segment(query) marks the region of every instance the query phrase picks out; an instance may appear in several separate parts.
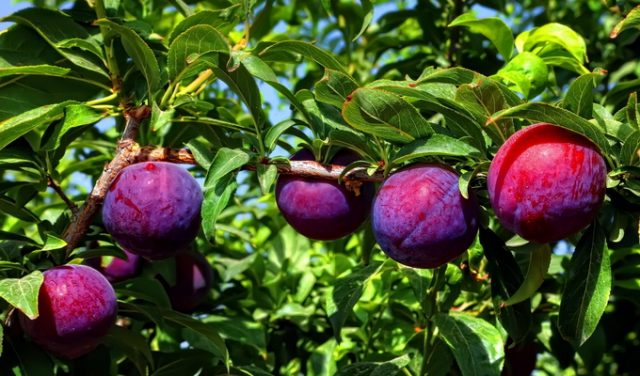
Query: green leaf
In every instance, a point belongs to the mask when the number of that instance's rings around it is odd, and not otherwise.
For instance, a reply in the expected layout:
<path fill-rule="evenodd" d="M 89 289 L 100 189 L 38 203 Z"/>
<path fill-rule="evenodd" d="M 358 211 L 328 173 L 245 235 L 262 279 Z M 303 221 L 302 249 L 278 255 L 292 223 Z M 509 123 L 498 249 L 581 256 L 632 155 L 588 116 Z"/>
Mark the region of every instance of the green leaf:
<path fill-rule="evenodd" d="M 82 126 L 96 123 L 109 114 L 105 112 L 98 111 L 84 104 L 71 104 L 65 107 L 65 115 L 64 119 L 61 123 L 57 124 L 48 141 L 42 148 L 46 150 L 53 150 L 58 149 L 63 143 L 66 147 L 67 143 L 63 142 L 66 136 L 74 129 Z M 80 135 L 73 135 L 77 138 Z"/>
<path fill-rule="evenodd" d="M 634 131 L 624 140 L 619 156 L 619 161 L 621 165 L 625 165 L 632 166 L 637 164 L 639 157 L 638 152 L 640 149 L 640 131 Z"/>
<path fill-rule="evenodd" d="M 322 79 L 315 84 L 315 96 L 318 101 L 332 105 L 341 108 L 349 95 L 354 91 L 359 88 L 359 86 L 352 77 L 342 72 L 328 69 L 326 69 Z"/>
<path fill-rule="evenodd" d="M 222 338 L 244 344 L 255 348 L 263 356 L 267 356 L 267 343 L 264 328 L 261 323 L 252 321 L 245 320 L 235 317 L 227 317 L 214 315 L 210 315 L 203 319 L 206 324 L 210 324 L 218 330 Z"/>
<path fill-rule="evenodd" d="M 67 244 L 64 240 L 57 237 L 51 234 L 47 234 L 44 246 L 41 250 L 44 251 L 49 251 L 56 250 L 64 248 Z"/>
<path fill-rule="evenodd" d="M 200 57 L 208 53 L 216 52 L 229 53 L 230 48 L 228 43 L 222 34 L 213 27 L 206 25 L 197 25 L 188 29 L 179 35 L 171 44 L 168 52 L 167 63 L 170 81 L 187 76 L 191 73 L 198 73 L 197 71 L 191 72 L 198 66 L 197 62 Z"/>
<path fill-rule="evenodd" d="M 438 313 L 434 318 L 434 323 L 438 327 L 440 335 L 451 350 L 461 371 L 463 376 L 485 376 L 500 375 L 504 359 L 504 344 L 500 332 L 493 325 L 482 319 L 463 313 L 452 313 L 448 314 Z"/>
<path fill-rule="evenodd" d="M 522 273 L 514 257 L 503 241 L 490 229 L 480 228 L 479 235 L 479 239 L 488 262 L 488 270 L 491 276 L 491 292 L 494 308 L 499 319 L 502 325 L 517 344 L 526 338 L 530 330 L 532 321 L 530 300 L 526 300 L 518 304 L 510 306 L 504 306 L 503 302 L 513 295 L 523 283 L 523 278 Z"/>
<path fill-rule="evenodd" d="M 117 325 L 113 325 L 104 339 L 105 345 L 115 350 L 121 351 L 136 367 L 140 375 L 148 374 L 149 368 L 153 368 L 154 361 L 146 338 L 138 332 L 133 330 L 127 329 Z"/>
<path fill-rule="evenodd" d="M 355 128 L 363 132 L 377 136 L 389 141 L 405 143 L 410 142 L 417 138 L 429 136 L 434 132 L 431 126 L 419 113 L 416 108 L 400 97 L 383 90 L 372 88 L 361 88 L 354 91 L 343 106 L 342 113 L 346 122 Z"/>
<path fill-rule="evenodd" d="M 456 86 L 473 82 L 483 75 L 481 74 L 469 69 L 460 67 L 454 67 L 450 68 L 442 68 L 438 69 L 426 68 L 416 82 L 417 86 L 428 83 L 444 83 L 451 84 Z"/>
<path fill-rule="evenodd" d="M 638 93 L 634 92 L 629 95 L 629 98 L 627 103 L 626 110 L 627 120 L 634 129 L 640 130 L 640 114 L 638 108 L 637 94 Z"/>
<path fill-rule="evenodd" d="M 0 358 L 2 355 L 3 351 L 4 333 L 4 325 L 0 323 Z"/>
<path fill-rule="evenodd" d="M 16 200 L 6 196 L 0 196 L 0 212 L 10 215 L 27 222 L 33 223 L 37 223 L 41 221 L 39 216 L 34 213 L 30 210 L 23 206 L 17 204 Z"/>
<path fill-rule="evenodd" d="M 39 313 L 38 308 L 38 300 L 40 288 L 44 280 L 43 274 L 39 271 L 35 271 L 19 279 L 12 278 L 8 278 L 0 280 L 0 296 L 10 304 L 15 307 L 32 320 L 38 317 Z"/>
<path fill-rule="evenodd" d="M 362 24 L 360 30 L 356 36 L 351 41 L 354 42 L 361 36 L 362 36 L 367 29 L 373 19 L 374 13 L 374 9 L 371 0 L 360 0 L 363 9 L 364 15 Z"/>
<path fill-rule="evenodd" d="M 503 20 L 493 17 L 481 19 L 477 19 L 473 13 L 469 12 L 459 16 L 448 25 L 449 27 L 462 26 L 467 27 L 473 33 L 478 33 L 483 35 L 491 41 L 505 60 L 509 60 L 514 47 L 514 38 L 510 28 Z"/>
<path fill-rule="evenodd" d="M 640 28 L 640 6 L 637 6 L 631 10 L 624 19 L 619 22 L 612 30 L 609 34 L 610 38 L 617 38 L 618 35 L 625 30 L 633 28 Z"/>
<path fill-rule="evenodd" d="M 4 148 L 10 143 L 34 129 L 59 119 L 63 116 L 63 111 L 66 106 L 73 103 L 73 101 L 67 101 L 65 102 L 42 106 L 28 111 L 0 122 L 0 149 Z"/>
<path fill-rule="evenodd" d="M 411 358 L 406 354 L 384 362 L 359 362 L 353 363 L 341 368 L 336 374 L 336 376 L 391 376 L 398 375 L 400 371 L 410 363 Z"/>
<path fill-rule="evenodd" d="M 224 148 L 219 149 L 208 170 L 204 185 L 205 192 L 215 186 L 215 183 L 223 177 L 245 165 L 250 161 L 250 156 L 242 150 L 236 149 L 231 149 L 223 147 Z"/>
<path fill-rule="evenodd" d="M 12 53 L 8 51 L 0 51 L 0 77 L 15 75 L 36 75 L 59 76 L 64 76 L 71 72 L 71 69 L 45 64 L 33 64 L 29 65 L 30 61 L 24 56 L 20 56 L 19 58 L 23 59 L 22 61 L 13 59 L 10 62 L 8 59 Z"/>
<path fill-rule="evenodd" d="M 171 305 L 164 286 L 156 279 L 152 279 L 145 277 L 140 277 L 127 280 L 121 283 L 115 284 L 115 291 L 125 296 L 141 299 L 154 304 L 159 307 L 170 308 Z"/>
<path fill-rule="evenodd" d="M 204 185 L 204 199 L 202 207 L 202 222 L 203 230 L 207 239 L 212 240 L 215 236 L 215 224 L 219 215 L 226 206 L 233 193 L 237 187 L 235 176 L 232 172 L 249 162 L 250 157 L 246 152 L 236 149 L 221 148 L 219 149 L 208 170 Z"/>
<path fill-rule="evenodd" d="M 305 107 L 300 102 L 296 96 L 285 86 L 279 82 L 275 73 L 271 67 L 260 58 L 252 54 L 246 54 L 239 58 L 241 63 L 251 75 L 263 81 L 275 89 L 281 94 L 287 98 L 291 105 L 303 115 L 305 119 L 309 120 L 310 117 Z"/>
<path fill-rule="evenodd" d="M 311 43 L 293 40 L 286 40 L 274 44 L 263 50 L 260 54 L 264 59 L 268 56 L 279 52 L 296 53 L 301 55 L 314 61 L 323 67 L 341 72 L 346 73 L 344 66 L 330 53 L 327 51 L 318 47 Z"/>
<path fill-rule="evenodd" d="M 59 11 L 41 8 L 26 8 L 2 19 L 4 21 L 13 21 L 25 25 L 34 29 L 57 51 L 75 65 L 99 74 L 107 80 L 109 77 L 104 66 L 94 58 L 93 52 L 90 56 L 84 51 L 72 48 L 68 48 L 68 41 L 80 39 L 91 45 L 94 50 L 99 50 L 100 48 L 85 29 L 74 21 L 72 18 Z"/>
<path fill-rule="evenodd" d="M 516 46 L 519 51 L 530 51 L 536 53 L 544 50 L 563 49 L 570 53 L 577 62 L 581 64 L 582 62 L 587 61 L 586 48 L 586 44 L 583 38 L 577 33 L 569 27 L 558 23 L 550 23 L 520 34 L 516 40 Z"/>
<path fill-rule="evenodd" d="M 169 35 L 167 42 L 170 46 L 177 37 L 190 28 L 197 25 L 206 25 L 214 28 L 225 34 L 229 31 L 229 25 L 235 26 L 235 22 L 232 24 L 224 19 L 221 15 L 227 9 L 222 9 L 220 10 L 201 10 L 194 14 L 182 20 L 179 24 L 175 26 Z"/>
<path fill-rule="evenodd" d="M 551 257 L 551 248 L 546 244 L 542 245 L 539 245 L 534 249 L 529 250 L 529 260 L 527 272 L 525 276 L 524 281 L 517 291 L 510 296 L 504 303 L 505 306 L 508 306 L 519 303 L 533 296 L 538 289 L 542 284 L 549 268 Z"/>
<path fill-rule="evenodd" d="M 266 164 L 257 164 L 256 171 L 260 187 L 263 194 L 267 194 L 270 190 L 271 187 L 275 181 L 278 175 L 278 171 L 276 166 L 272 164 L 264 165 Z"/>
<path fill-rule="evenodd" d="M 96 24 L 107 26 L 115 32 L 120 35 L 123 47 L 127 53 L 133 60 L 136 67 L 143 75 L 147 82 L 149 93 L 149 101 L 152 98 L 151 93 L 160 87 L 161 81 L 159 65 L 157 60 L 152 50 L 134 30 L 128 27 L 116 23 L 109 20 L 97 20 Z"/>
<path fill-rule="evenodd" d="M 184 314 L 179 313 L 169 309 L 162 309 L 160 310 L 166 322 L 171 322 L 192 330 L 199 334 L 209 342 L 211 349 L 215 350 L 215 354 L 223 358 L 228 368 L 230 359 L 228 351 L 224 341 L 218 332 L 214 327 Z"/>
<path fill-rule="evenodd" d="M 441 134 L 435 134 L 425 139 L 418 139 L 404 146 L 399 150 L 392 163 L 395 165 L 426 156 L 432 156 L 436 155 L 443 156 L 472 157 L 477 157 L 481 156 L 480 151 L 472 146 L 458 139 Z"/>
<path fill-rule="evenodd" d="M 593 94 L 596 84 L 595 80 L 602 75 L 595 73 L 590 73 L 582 75 L 573 81 L 568 90 L 563 101 L 563 107 L 586 119 L 591 119 L 593 111 L 593 103 L 594 99 Z"/>
<path fill-rule="evenodd" d="M 285 120 L 269 128 L 266 133 L 264 139 L 264 143 L 267 150 L 270 151 L 276 146 L 276 143 L 282 134 L 287 131 L 290 127 L 300 124 L 295 120 Z"/>
<path fill-rule="evenodd" d="M 365 284 L 376 274 L 378 273 L 384 264 L 377 262 L 372 262 L 371 264 L 353 269 L 347 276 L 336 279 L 332 286 L 327 289 L 325 305 L 325 309 L 333 328 L 334 336 L 337 341 L 341 341 L 341 330 L 348 317 L 352 312 L 353 308 L 360 298 L 364 289 Z"/>
<path fill-rule="evenodd" d="M 260 130 L 266 122 L 266 118 L 262 108 L 262 103 L 260 91 L 255 81 L 244 65 L 241 64 L 234 67 L 233 72 L 219 67 L 211 66 L 216 76 L 226 83 L 240 98 L 247 106 L 253 118 L 254 122 Z M 223 67 L 227 64 L 221 63 L 221 66 Z"/>
<path fill-rule="evenodd" d="M 580 134 L 584 135 L 598 146 L 604 156 L 609 156 L 610 146 L 604 134 L 600 128 L 570 111 L 544 103 L 538 103 L 530 102 L 497 112 L 489 119 L 487 123 L 499 120 L 505 118 L 523 118 L 532 122 L 544 122 L 554 124 L 563 127 Z"/>
<path fill-rule="evenodd" d="M 606 236 L 602 229 L 595 221 L 584 233 L 577 245 L 569 263 L 567 279 L 563 292 L 559 311 L 558 326 L 559 331 L 563 338 L 573 344 L 576 348 L 581 346 L 593 333 L 607 305 L 611 290 L 612 278 L 609 252 L 606 245 Z"/>

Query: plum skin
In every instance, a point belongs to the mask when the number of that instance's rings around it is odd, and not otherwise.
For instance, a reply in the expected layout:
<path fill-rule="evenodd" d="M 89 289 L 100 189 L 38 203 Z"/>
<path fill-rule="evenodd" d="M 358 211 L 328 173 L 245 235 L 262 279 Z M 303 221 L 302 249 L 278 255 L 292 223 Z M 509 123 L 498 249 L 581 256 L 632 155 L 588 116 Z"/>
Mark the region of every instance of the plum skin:
<path fill-rule="evenodd" d="M 364 183 L 360 188 L 360 195 L 356 194 L 337 182 L 323 179 L 293 176 L 281 175 L 276 184 L 276 201 L 279 209 L 287 222 L 299 233 L 309 238 L 317 240 L 335 240 L 348 235 L 355 231 L 368 217 L 374 192 L 374 186 L 370 183 Z M 341 165 L 346 165 L 360 158 L 354 153 L 347 150 L 340 150 L 331 161 L 332 164 Z M 306 150 L 302 150 L 293 155 L 290 160 L 314 160 L 312 153 Z"/>
<path fill-rule="evenodd" d="M 105 264 L 104 261 L 105 261 L 104 257 L 100 257 L 88 259 L 85 264 L 90 266 L 102 273 L 106 277 L 109 282 L 114 283 L 120 282 L 134 277 L 140 274 L 142 267 L 142 260 L 140 256 L 124 250 L 124 252 L 127 258 L 125 259 L 114 257 Z"/>
<path fill-rule="evenodd" d="M 203 198 L 199 184 L 187 171 L 171 163 L 165 162 L 144 162 L 131 165 L 122 170 L 110 187 L 105 197 L 102 214 L 105 228 L 122 247 L 133 253 L 152 260 L 162 259 L 175 255 L 177 250 L 183 248 L 195 239 L 201 223 L 200 210 Z"/>
<path fill-rule="evenodd" d="M 389 257 L 404 265 L 419 268 L 436 268 L 459 256 L 473 243 L 477 233 L 479 208 L 474 192 L 470 190 L 468 200 L 461 195 L 458 185 L 458 174 L 447 166 L 436 164 L 418 164 L 398 171 L 385 180 L 374 201 L 372 212 L 372 226 L 375 238 L 382 249 Z"/>
<path fill-rule="evenodd" d="M 605 162 L 596 147 L 585 137 L 555 125 L 546 123 L 539 123 L 522 129 L 514 134 L 500 147 L 489 168 L 487 185 L 491 204 L 499 220 L 504 227 L 530 241 L 538 243 L 547 243 L 560 240 L 581 230 L 593 221 L 604 199 L 607 173 Z"/>
<path fill-rule="evenodd" d="M 165 287 L 173 309 L 185 313 L 193 312 L 194 309 L 205 300 L 211 287 L 213 276 L 212 268 L 205 257 L 198 252 L 187 251 L 178 253 L 175 257 L 176 279 L 174 285 L 170 285 L 163 279 L 159 279 Z"/>
<path fill-rule="evenodd" d="M 116 295 L 111 285 L 104 276 L 91 267 L 83 265 L 63 265 L 44 271 L 44 281 L 40 290 L 38 300 L 39 314 L 38 318 L 31 320 L 20 312 L 20 323 L 25 333 L 29 335 L 33 341 L 49 352 L 61 358 L 73 359 L 92 351 L 101 341 L 115 322 L 117 310 Z"/>

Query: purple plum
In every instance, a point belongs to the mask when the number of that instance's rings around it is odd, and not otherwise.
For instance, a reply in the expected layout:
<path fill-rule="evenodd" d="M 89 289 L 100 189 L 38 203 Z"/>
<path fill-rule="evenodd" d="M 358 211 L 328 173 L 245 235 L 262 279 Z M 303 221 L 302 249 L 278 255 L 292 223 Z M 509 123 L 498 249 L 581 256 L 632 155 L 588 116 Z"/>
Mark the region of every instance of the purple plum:
<path fill-rule="evenodd" d="M 186 313 L 190 313 L 200 304 L 205 300 L 211 287 L 213 277 L 213 273 L 210 265 L 205 257 L 200 253 L 193 251 L 179 252 L 175 257 L 176 277 L 174 285 L 169 285 L 162 278 L 161 281 L 165 287 L 173 308 L 178 311 Z"/>
<path fill-rule="evenodd" d="M 461 194 L 458 187 L 458 174 L 447 166 L 436 164 L 419 164 L 401 170 L 391 175 L 382 185 L 374 201 L 372 213 L 372 225 L 375 238 L 382 249 L 388 256 L 404 265 L 420 268 L 436 268 L 455 258 L 465 251 L 474 241 L 478 228 L 478 217 L 479 208 L 474 193 L 469 191 L 469 199 L 465 199 Z"/>
<path fill-rule="evenodd" d="M 334 240 L 350 234 L 356 230 L 368 217 L 374 192 L 373 184 L 369 183 L 362 184 L 358 195 L 336 181 L 314 178 L 282 175 L 278 179 L 276 186 L 276 198 L 277 204 L 286 221 L 299 233 L 309 238 L 317 240 Z M 340 150 L 331 161 L 332 164 L 341 165 L 346 165 L 360 158 L 356 154 L 348 150 Z M 300 150 L 290 160 L 314 160 L 312 153 L 307 150 Z"/>
<path fill-rule="evenodd" d="M 195 239 L 200 225 L 200 209 L 203 197 L 199 184 L 189 173 L 175 164 L 164 162 L 144 162 L 132 165 L 122 170 L 111 186 L 105 198 L 102 214 L 105 228 L 122 247 L 135 254 L 153 260 L 162 259 L 175 255 L 178 250 L 186 246 Z"/>
<path fill-rule="evenodd" d="M 499 149 L 491 164 L 488 174 L 488 191 L 492 206 L 499 220 L 504 227 L 525 239 L 539 243 L 546 243 L 560 240 L 579 231 L 593 221 L 604 199 L 607 172 L 605 162 L 595 145 L 583 136 L 552 124 L 540 123 L 522 129 L 511 136 Z"/>
<path fill-rule="evenodd" d="M 65 265 L 52 268 L 44 272 L 44 281 L 39 293 L 38 305 L 39 315 L 36 319 L 32 320 L 20 313 L 20 324 L 26 334 L 36 343 L 49 352 L 61 358 L 73 359 L 92 351 L 101 341 L 115 322 L 117 310 L 116 295 L 111 285 L 104 276 L 91 267 L 83 265 Z"/>
<path fill-rule="evenodd" d="M 99 257 L 88 259 L 85 263 L 90 266 L 99 271 L 112 283 L 116 283 L 128 279 L 132 278 L 140 274 L 142 267 L 142 261 L 141 257 L 125 250 L 124 251 L 127 258 L 125 259 L 114 257 Z"/>

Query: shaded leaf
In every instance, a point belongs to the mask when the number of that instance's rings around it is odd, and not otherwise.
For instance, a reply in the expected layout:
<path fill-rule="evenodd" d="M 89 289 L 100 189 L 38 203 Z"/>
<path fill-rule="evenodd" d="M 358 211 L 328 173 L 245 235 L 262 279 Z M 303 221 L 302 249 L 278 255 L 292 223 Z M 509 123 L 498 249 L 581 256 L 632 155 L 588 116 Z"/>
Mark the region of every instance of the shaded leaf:
<path fill-rule="evenodd" d="M 524 279 L 521 271 L 516 261 L 511 252 L 505 245 L 503 241 L 490 229 L 480 228 L 479 237 L 485 255 L 488 261 L 488 270 L 491 276 L 491 291 L 494 308 L 499 319 L 502 325 L 517 344 L 525 339 L 530 330 L 532 320 L 531 313 L 531 304 L 530 300 L 526 300 L 520 303 L 509 306 L 504 306 L 503 302 L 513 295 L 523 283 Z"/>
<path fill-rule="evenodd" d="M 141 375 L 147 374 L 149 368 L 153 368 L 153 358 L 149 346 L 145 337 L 138 332 L 121 327 L 117 325 L 113 325 L 104 339 L 104 344 L 125 354 L 130 361 L 134 364 Z"/>
<path fill-rule="evenodd" d="M 619 160 L 620 164 L 632 166 L 637 164 L 639 157 L 638 152 L 640 149 L 640 131 L 634 131 L 625 139 L 619 154 Z"/>
<path fill-rule="evenodd" d="M 328 69 L 326 69 L 322 79 L 315 84 L 315 96 L 318 101 L 336 106 L 341 108 L 348 96 L 359 87 L 359 86 L 352 77 L 342 72 Z"/>
<path fill-rule="evenodd" d="M 438 313 L 434 318 L 434 323 L 438 327 L 440 335 L 451 350 L 461 371 L 464 376 L 480 375 L 485 376 L 500 375 L 504 358 L 504 344 L 500 332 L 493 325 L 482 319 L 463 313 L 452 313 L 448 314 Z"/>
<path fill-rule="evenodd" d="M 148 89 L 150 93 L 160 87 L 160 71 L 157 59 L 151 49 L 137 33 L 132 29 L 108 20 L 97 20 L 97 24 L 107 26 L 120 35 L 123 47 L 127 53 L 132 59 L 137 69 L 142 73 L 146 80 L 148 85 Z M 148 98 L 151 100 L 151 93 Z"/>
<path fill-rule="evenodd" d="M 606 245 L 606 237 L 602 229 L 595 221 L 584 233 L 577 245 L 569 263 L 567 279 L 563 292 L 559 311 L 558 326 L 559 331 L 563 338 L 571 343 L 576 347 L 580 347 L 594 332 L 607 305 L 611 288 L 612 278 L 609 252 Z"/>
<path fill-rule="evenodd" d="M 347 318 L 351 313 L 355 305 L 361 297 L 364 287 L 367 281 L 380 270 L 383 264 L 378 262 L 374 262 L 366 266 L 362 266 L 356 269 L 353 269 L 349 275 L 337 279 L 332 286 L 327 289 L 325 308 L 333 329 L 336 340 L 341 342 L 341 330 Z"/>
<path fill-rule="evenodd" d="M 405 354 L 399 357 L 383 362 L 359 362 L 353 363 L 341 368 L 336 374 L 336 376 L 391 376 L 396 375 L 405 367 L 409 364 L 411 360 L 409 356 Z"/>

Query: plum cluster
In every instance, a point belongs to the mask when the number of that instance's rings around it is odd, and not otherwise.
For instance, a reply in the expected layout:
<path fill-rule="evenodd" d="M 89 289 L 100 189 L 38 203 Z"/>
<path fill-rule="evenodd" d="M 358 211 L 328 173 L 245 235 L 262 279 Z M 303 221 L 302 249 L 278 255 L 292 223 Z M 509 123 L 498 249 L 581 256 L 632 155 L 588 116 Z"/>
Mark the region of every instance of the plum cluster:
<path fill-rule="evenodd" d="M 187 313 L 192 311 L 205 300 L 212 283 L 212 269 L 204 256 L 196 252 L 187 250 L 196 236 L 200 226 L 200 208 L 202 201 L 202 193 L 197 181 L 185 170 L 171 163 L 159 162 L 146 162 L 132 165 L 122 170 L 110 187 L 103 206 L 103 221 L 106 229 L 123 248 L 126 258 L 102 257 L 87 260 L 85 265 L 65 265 L 52 268 L 44 272 L 44 281 L 39 293 L 39 316 L 32 320 L 22 314 L 19 321 L 25 333 L 36 343 L 53 354 L 62 358 L 73 359 L 92 351 L 101 341 L 115 321 L 117 309 L 116 295 L 111 284 L 127 280 L 141 274 L 143 262 L 174 257 L 175 280 L 170 283 L 159 277 L 175 310 Z"/>
<path fill-rule="evenodd" d="M 408 266 L 420 268 L 434 268 L 454 259 L 468 249 L 475 239 L 478 228 L 480 208 L 474 190 L 469 190 L 467 197 L 463 197 L 459 188 L 459 175 L 450 167 L 440 164 L 418 164 L 401 169 L 384 180 L 374 199 L 371 184 L 363 184 L 362 194 L 358 196 L 336 182 L 310 178 L 283 176 L 279 178 L 276 189 L 277 204 L 288 223 L 300 233 L 312 239 L 329 240 L 340 238 L 353 232 L 366 220 L 371 206 L 371 223 L 376 240 L 384 252 L 393 259 Z M 526 127 L 512 135 L 499 149 L 490 167 L 487 178 L 489 199 L 498 219 L 505 228 L 532 242 L 543 243 L 558 241 L 581 230 L 593 221 L 604 199 L 606 184 L 606 165 L 596 146 L 583 136 L 555 125 L 541 123 Z M 354 153 L 341 152 L 330 162 L 345 165 L 358 158 Z M 314 157 L 306 150 L 293 155 L 292 160 L 310 160 Z"/>

